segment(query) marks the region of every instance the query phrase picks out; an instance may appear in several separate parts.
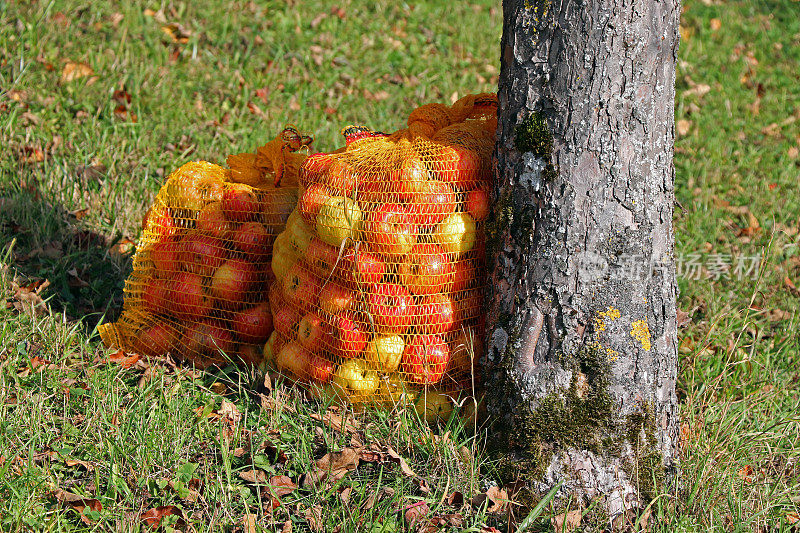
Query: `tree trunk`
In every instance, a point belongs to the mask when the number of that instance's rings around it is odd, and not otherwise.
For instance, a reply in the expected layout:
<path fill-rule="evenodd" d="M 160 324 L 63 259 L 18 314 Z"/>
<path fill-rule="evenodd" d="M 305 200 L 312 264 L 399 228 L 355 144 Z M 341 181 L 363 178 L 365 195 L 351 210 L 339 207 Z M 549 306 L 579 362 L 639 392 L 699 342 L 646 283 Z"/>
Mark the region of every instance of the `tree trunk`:
<path fill-rule="evenodd" d="M 646 504 L 666 483 L 676 479 L 678 444 L 676 291 L 672 219 L 674 198 L 674 88 L 680 0 L 505 0 L 496 167 L 495 207 L 489 229 L 491 276 L 487 298 L 488 316 L 486 369 L 487 402 L 505 458 L 501 463 L 509 473 L 523 471 L 532 491 L 541 493 L 563 480 L 559 495 L 577 495 L 586 501 L 605 495 L 603 506 L 611 520 Z"/>

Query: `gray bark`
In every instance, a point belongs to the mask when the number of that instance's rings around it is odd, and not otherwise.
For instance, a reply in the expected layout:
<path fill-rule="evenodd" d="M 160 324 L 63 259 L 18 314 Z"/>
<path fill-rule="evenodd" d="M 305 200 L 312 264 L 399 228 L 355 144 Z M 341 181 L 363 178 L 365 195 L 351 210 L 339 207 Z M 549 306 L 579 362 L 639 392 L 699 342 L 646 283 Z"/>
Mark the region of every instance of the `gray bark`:
<path fill-rule="evenodd" d="M 676 292 L 672 219 L 674 199 L 674 88 L 680 0 L 505 0 L 501 59 L 495 200 L 490 229 L 487 352 L 485 366 L 488 408 L 508 455 L 535 470 L 530 486 L 541 492 L 563 479 L 562 493 L 578 494 L 586 500 L 603 495 L 611 519 L 644 504 L 642 459 L 657 454 L 665 481 L 676 478 L 678 441 Z M 567 433 L 541 425 L 554 405 L 586 422 L 585 433 L 575 426 Z M 531 145 L 520 132 L 520 125 L 531 124 L 541 117 L 553 139 L 551 151 L 545 139 Z M 556 412 L 551 421 L 565 426 Z M 595 416 L 577 409 L 596 409 Z M 606 398 L 610 403 L 588 401 Z"/>

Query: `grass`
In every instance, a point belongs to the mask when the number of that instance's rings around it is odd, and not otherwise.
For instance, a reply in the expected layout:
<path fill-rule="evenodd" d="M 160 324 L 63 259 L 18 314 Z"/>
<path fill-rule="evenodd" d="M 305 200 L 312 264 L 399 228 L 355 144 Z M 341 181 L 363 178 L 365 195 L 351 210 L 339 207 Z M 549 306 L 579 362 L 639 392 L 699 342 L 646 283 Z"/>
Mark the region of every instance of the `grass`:
<path fill-rule="evenodd" d="M 484 437 L 456 424 L 434 429 L 419 423 L 414 412 L 357 412 L 358 427 L 338 432 L 315 418 L 326 409 L 276 385 L 270 393 L 255 377 L 228 368 L 202 374 L 166 363 L 151 366 L 110 364 L 95 332 L 97 322 L 117 315 L 141 217 L 164 176 L 189 158 L 222 162 L 227 154 L 254 149 L 290 122 L 314 134 L 318 151 L 341 146 L 340 128 L 353 122 L 391 131 L 414 106 L 496 87 L 501 10 L 490 2 L 451 5 L 388 3 L 239 3 L 219 0 L 201 3 L 110 4 L 57 1 L 0 4 L 0 238 L 3 270 L 0 330 L 0 530 L 140 530 L 142 511 L 173 504 L 184 513 L 164 518 L 171 526 L 250 531 L 245 515 L 254 514 L 256 530 L 281 532 L 289 519 L 296 530 L 393 531 L 402 527 L 405 507 L 423 501 L 433 516 L 459 515 L 464 522 L 451 531 L 480 531 L 485 525 L 505 530 L 509 515 L 492 511 L 492 500 L 477 506 L 450 505 L 447 497 L 458 491 L 466 502 L 491 488 L 496 472 L 483 451 Z M 653 504 L 649 528 L 664 531 L 788 531 L 800 505 L 800 389 L 797 282 L 800 278 L 800 197 L 796 194 L 800 164 L 800 4 L 791 0 L 714 2 L 687 0 L 684 7 L 676 105 L 680 134 L 676 143 L 677 253 L 704 265 L 760 256 L 760 275 L 693 280 L 689 263 L 681 283 L 680 308 L 694 313 L 680 334 L 683 485 L 678 494 L 662 496 Z M 269 512 L 271 495 L 238 475 L 254 468 L 300 481 L 325 453 L 358 443 L 376 447 L 376 456 L 330 486 L 303 486 L 281 497 L 282 505 Z M 544 504 L 525 522 L 530 531 L 552 531 L 552 509 Z M 56 500 L 55 489 L 85 496 L 83 515 Z M 68 61 L 87 63 L 92 73 L 69 82 L 62 79 Z M 420 477 L 406 476 L 387 454 L 390 445 Z M 366 504 L 381 486 L 392 488 L 373 507 Z M 45 299 L 38 313 L 20 303 Z M 230 401 L 242 417 L 224 416 Z"/>

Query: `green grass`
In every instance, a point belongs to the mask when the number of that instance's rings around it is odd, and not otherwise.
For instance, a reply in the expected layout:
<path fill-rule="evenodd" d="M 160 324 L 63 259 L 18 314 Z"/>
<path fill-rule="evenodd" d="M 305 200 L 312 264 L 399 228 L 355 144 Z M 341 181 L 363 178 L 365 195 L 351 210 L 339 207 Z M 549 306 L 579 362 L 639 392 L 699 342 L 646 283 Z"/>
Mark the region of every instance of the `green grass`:
<path fill-rule="evenodd" d="M 453 424 L 439 429 L 419 424 L 413 412 L 359 413 L 356 438 L 382 452 L 392 445 L 426 481 L 425 488 L 390 461 L 367 462 L 330 487 L 303 487 L 289 494 L 270 515 L 266 495 L 237 474 L 254 467 L 299 481 L 323 454 L 349 445 L 353 434 L 332 430 L 311 417 L 325 409 L 279 386 L 269 394 L 254 377 L 230 369 L 198 374 L 166 364 L 151 367 L 110 365 L 94 329 L 98 321 L 116 316 L 141 218 L 164 176 L 189 158 L 223 162 L 226 154 L 253 150 L 290 122 L 315 135 L 316 150 L 340 147 L 339 129 L 355 122 L 386 131 L 401 127 L 410 108 L 431 101 L 449 101 L 454 94 L 495 90 L 502 11 L 495 4 L 309 3 L 238 3 L 216 0 L 200 3 L 122 4 L 59 2 L 0 3 L 0 232 L 3 306 L 0 315 L 0 530 L 140 530 L 139 513 L 160 505 L 177 505 L 196 530 L 234 529 L 248 512 L 254 514 L 260 531 L 280 531 L 289 519 L 297 532 L 309 529 L 305 511 L 321 506 L 325 532 L 342 523 L 344 531 L 394 531 L 402 525 L 402 507 L 423 500 L 435 515 L 461 513 L 464 523 L 450 530 L 480 531 L 482 524 L 505 530 L 507 514 L 448 505 L 446 496 L 458 490 L 467 502 L 495 482 L 495 470 L 483 451 L 485 435 Z M 675 117 L 690 127 L 676 142 L 677 253 L 713 255 L 764 258 L 760 278 L 680 279 L 680 308 L 694 311 L 693 321 L 681 331 L 680 398 L 684 440 L 682 489 L 655 501 L 649 525 L 660 531 L 750 531 L 764 526 L 789 531 L 786 519 L 800 507 L 800 373 L 798 297 L 784 279 L 800 284 L 800 156 L 800 4 L 792 0 L 716 2 L 685 1 Z M 56 488 L 98 499 L 102 512 L 87 511 L 91 526 L 52 495 Z M 39 292 L 50 312 L 18 311 L 15 290 L 35 289 L 45 278 L 50 283 Z M 65 61 L 86 62 L 95 74 L 68 82 L 60 80 Z M 552 531 L 552 510 L 545 504 L 527 522 L 533 531 Z M 115 115 L 117 89 L 127 91 L 136 122 Z M 243 414 L 236 425 L 214 417 L 226 398 Z M 160 27 L 177 21 L 189 33 L 185 43 L 175 43 Z M 381 487 L 395 490 L 367 511 L 366 500 Z M 274 400 L 262 409 L 260 393 Z M 519 521 L 528 512 L 512 505 Z"/>

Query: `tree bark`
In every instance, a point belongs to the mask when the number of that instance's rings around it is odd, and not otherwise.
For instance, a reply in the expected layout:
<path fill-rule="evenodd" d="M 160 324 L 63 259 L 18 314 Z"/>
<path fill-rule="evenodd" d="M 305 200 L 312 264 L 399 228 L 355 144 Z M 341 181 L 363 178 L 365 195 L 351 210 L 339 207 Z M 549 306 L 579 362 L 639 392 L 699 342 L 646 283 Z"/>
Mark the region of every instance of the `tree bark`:
<path fill-rule="evenodd" d="M 672 220 L 674 199 L 674 88 L 680 0 L 505 0 L 501 54 L 495 204 L 489 227 L 490 282 L 487 297 L 488 319 L 486 360 L 487 406 L 495 423 L 508 472 L 524 469 L 529 486 L 540 494 L 562 480 L 560 494 L 579 495 L 586 502 L 601 495 L 610 520 L 643 505 L 668 483 L 676 480 L 678 456 L 676 285 Z"/>

